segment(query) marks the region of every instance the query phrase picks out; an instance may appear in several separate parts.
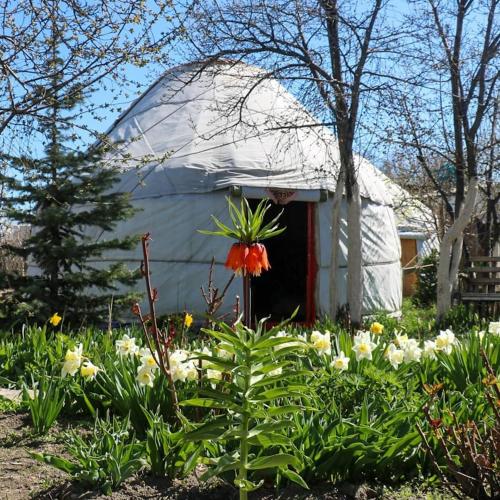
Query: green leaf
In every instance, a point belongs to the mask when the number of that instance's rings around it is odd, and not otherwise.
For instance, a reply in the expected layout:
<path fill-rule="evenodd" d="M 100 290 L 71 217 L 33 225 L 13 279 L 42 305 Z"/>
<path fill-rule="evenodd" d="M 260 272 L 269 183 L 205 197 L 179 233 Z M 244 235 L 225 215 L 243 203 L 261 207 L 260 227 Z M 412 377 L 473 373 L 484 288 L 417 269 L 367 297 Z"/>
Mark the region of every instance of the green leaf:
<path fill-rule="evenodd" d="M 233 456 L 229 455 L 225 455 L 217 460 L 215 467 L 208 470 L 199 478 L 204 481 L 205 481 L 215 476 L 227 471 L 232 470 L 237 470 L 240 466 L 240 460 Z"/>
<path fill-rule="evenodd" d="M 289 469 L 282 469 L 281 472 L 286 478 L 295 483 L 299 485 L 305 489 L 309 490 L 307 483 L 303 480 L 301 476 L 295 472 Z"/>
<path fill-rule="evenodd" d="M 263 479 L 258 483 L 254 483 L 251 481 L 247 479 L 241 479 L 235 478 L 234 483 L 239 489 L 244 491 L 249 492 L 253 491 L 259 488 L 264 484 L 264 480 Z"/>
<path fill-rule="evenodd" d="M 30 456 L 43 463 L 51 465 L 62 471 L 72 475 L 78 471 L 78 467 L 74 464 L 67 460 L 63 458 L 48 454 L 41 453 L 29 452 Z"/>
<path fill-rule="evenodd" d="M 296 468 L 300 467 L 300 462 L 295 456 L 288 454 L 277 454 L 270 456 L 257 458 L 251 461 L 247 465 L 247 469 L 251 470 L 268 469 L 266 468 L 282 467 L 290 465 Z"/>
<path fill-rule="evenodd" d="M 208 439 L 214 439 L 221 436 L 226 430 L 226 426 L 232 425 L 232 420 L 225 417 L 221 417 L 214 421 L 205 424 L 192 431 L 185 434 L 185 439 L 191 441 L 196 441 Z"/>
<path fill-rule="evenodd" d="M 268 408 L 267 413 L 271 416 L 279 416 L 287 414 L 292 413 L 302 412 L 306 410 L 306 407 L 298 405 L 283 405 L 285 406 L 274 407 Z"/>
<path fill-rule="evenodd" d="M 231 409 L 237 411 L 240 409 L 237 405 L 226 402 L 213 399 L 205 398 L 192 398 L 194 399 L 185 400 L 179 403 L 181 407 L 182 406 L 195 406 L 199 407 L 212 408 Z"/>

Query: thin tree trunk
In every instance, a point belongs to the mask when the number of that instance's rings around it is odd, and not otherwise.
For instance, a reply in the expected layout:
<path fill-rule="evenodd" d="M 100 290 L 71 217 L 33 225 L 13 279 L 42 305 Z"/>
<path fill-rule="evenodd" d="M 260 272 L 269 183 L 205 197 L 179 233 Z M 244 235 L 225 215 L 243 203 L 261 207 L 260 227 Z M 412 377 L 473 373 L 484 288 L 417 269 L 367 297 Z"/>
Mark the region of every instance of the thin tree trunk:
<path fill-rule="evenodd" d="M 441 322 L 451 306 L 451 299 L 454 285 L 457 279 L 460 256 L 457 251 L 461 251 L 463 243 L 463 232 L 470 220 L 475 206 L 478 184 L 477 178 L 471 178 L 464 204 L 459 216 L 445 233 L 440 246 L 440 257 L 437 276 L 437 322 Z M 452 260 L 452 251 L 454 254 Z"/>
<path fill-rule="evenodd" d="M 361 248 L 361 200 L 359 188 L 359 184 L 355 181 L 351 187 L 351 196 L 347 201 L 348 245 L 348 271 L 347 275 L 348 301 L 350 314 L 351 324 L 353 328 L 357 328 L 361 325 L 362 313 L 363 285 L 362 255 Z"/>
<path fill-rule="evenodd" d="M 339 303 L 339 296 L 338 292 L 339 288 L 336 277 L 339 266 L 340 256 L 340 244 L 341 222 L 341 210 L 344 188 L 344 172 L 341 168 L 337 181 L 332 206 L 332 221 L 331 244 L 331 253 L 329 277 L 330 305 L 330 317 L 334 322 L 337 318 Z"/>

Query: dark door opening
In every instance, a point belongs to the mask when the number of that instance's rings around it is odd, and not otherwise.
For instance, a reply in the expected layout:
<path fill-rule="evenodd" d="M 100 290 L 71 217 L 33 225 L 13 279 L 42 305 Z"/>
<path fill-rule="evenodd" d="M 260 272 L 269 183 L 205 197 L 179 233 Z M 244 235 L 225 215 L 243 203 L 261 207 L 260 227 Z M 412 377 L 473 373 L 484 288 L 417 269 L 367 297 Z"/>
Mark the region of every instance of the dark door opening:
<path fill-rule="evenodd" d="M 280 235 L 264 241 L 267 249 L 271 269 L 260 276 L 252 279 L 251 286 L 253 308 L 252 317 L 259 319 L 270 316 L 270 322 L 277 322 L 290 316 L 298 305 L 300 310 L 294 320 L 302 322 L 309 321 L 310 312 L 308 310 L 310 302 L 308 280 L 310 273 L 308 256 L 310 249 L 308 245 L 308 227 L 310 208 L 306 202 L 291 202 L 283 206 L 272 204 L 266 215 L 266 222 L 276 216 L 280 211 L 284 210 L 280 220 L 280 227 L 286 226 L 286 231 Z M 257 205 L 259 200 L 250 200 L 250 204 L 253 210 Z"/>

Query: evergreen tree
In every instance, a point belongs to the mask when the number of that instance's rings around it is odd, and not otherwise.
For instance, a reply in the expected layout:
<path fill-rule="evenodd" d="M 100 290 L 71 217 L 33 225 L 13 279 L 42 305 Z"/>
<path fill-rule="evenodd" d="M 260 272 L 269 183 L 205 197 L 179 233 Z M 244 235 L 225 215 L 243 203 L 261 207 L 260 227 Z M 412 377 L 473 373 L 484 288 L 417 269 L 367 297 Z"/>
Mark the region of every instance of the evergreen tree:
<path fill-rule="evenodd" d="M 108 165 L 104 166 L 102 158 L 104 151 L 99 147 L 92 147 L 84 152 L 70 148 L 74 145 L 71 122 L 83 97 L 76 87 L 70 96 L 58 99 L 58 86 L 64 75 L 64 65 L 57 52 L 64 35 L 58 30 L 55 18 L 46 70 L 52 75 L 51 89 L 44 89 L 48 113 L 35 124 L 45 138 L 45 149 L 41 159 L 30 155 L 15 157 L 2 155 L 7 168 L 0 176 L 0 182 L 6 185 L 9 196 L 4 200 L 5 214 L 14 222 L 31 225 L 31 235 L 22 248 L 7 246 L 10 251 L 27 259 L 31 266 L 37 268 L 34 275 L 23 276 L 12 272 L 3 278 L 11 290 L 18 317 L 10 320 L 21 319 L 23 311 L 29 316 L 44 320 L 54 313 L 64 314 L 66 319 L 75 326 L 85 321 L 98 321 L 105 313 L 112 298 L 115 305 L 126 303 L 131 297 L 117 294 L 117 284 L 132 285 L 137 278 L 137 273 L 130 271 L 123 264 L 115 263 L 103 268 L 101 256 L 109 249 L 131 250 L 137 243 L 137 237 L 108 238 L 118 222 L 126 219 L 134 213 L 127 194 L 111 192 L 117 177 L 117 171 Z M 91 233 L 102 234 L 97 238 L 89 237 Z"/>

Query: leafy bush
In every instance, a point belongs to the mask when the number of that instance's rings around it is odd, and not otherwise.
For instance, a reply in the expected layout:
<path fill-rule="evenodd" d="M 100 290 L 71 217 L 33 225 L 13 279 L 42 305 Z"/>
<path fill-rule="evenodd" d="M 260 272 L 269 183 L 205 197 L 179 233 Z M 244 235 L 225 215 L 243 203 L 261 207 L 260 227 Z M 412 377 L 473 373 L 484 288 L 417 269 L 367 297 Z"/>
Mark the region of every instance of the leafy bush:
<path fill-rule="evenodd" d="M 32 456 L 38 460 L 51 465 L 69 474 L 76 480 L 92 487 L 99 487 L 105 494 L 109 494 L 115 489 L 126 479 L 142 468 L 145 464 L 144 456 L 145 452 L 144 445 L 136 440 L 135 436 L 130 430 L 130 424 L 128 419 L 121 420 L 109 417 L 105 420 L 96 419 L 92 433 L 88 438 L 84 438 L 77 431 L 71 431 L 66 434 L 64 439 L 67 450 L 72 457 L 73 461 L 53 455 L 33 452 Z"/>

